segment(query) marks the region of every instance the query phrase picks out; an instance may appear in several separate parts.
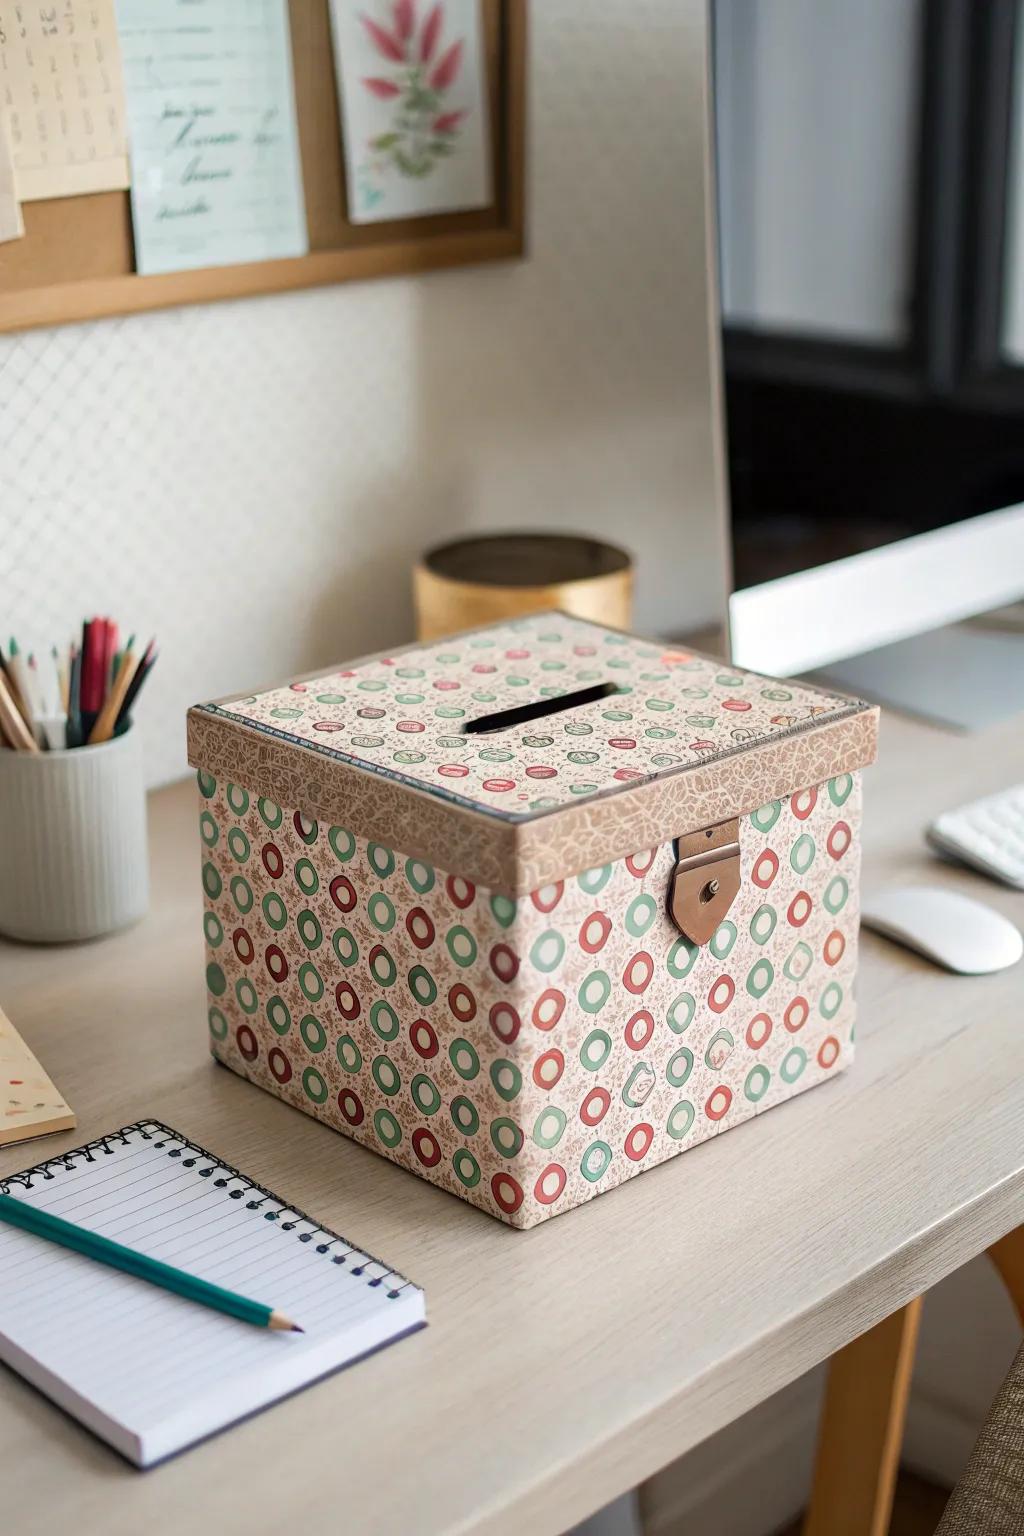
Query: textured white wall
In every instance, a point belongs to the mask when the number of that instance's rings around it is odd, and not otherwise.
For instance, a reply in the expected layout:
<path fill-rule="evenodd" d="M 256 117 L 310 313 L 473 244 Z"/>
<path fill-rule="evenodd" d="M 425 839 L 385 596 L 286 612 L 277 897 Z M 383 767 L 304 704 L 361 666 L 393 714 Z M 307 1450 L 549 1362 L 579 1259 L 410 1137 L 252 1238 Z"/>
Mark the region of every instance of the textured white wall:
<path fill-rule="evenodd" d="M 543 0 L 532 7 L 530 56 L 529 255 L 527 261 L 0 337 L 0 625 L 35 644 L 68 631 L 85 611 L 112 612 L 143 635 L 157 631 L 163 654 L 140 712 L 152 783 L 184 771 L 184 712 L 189 703 L 411 638 L 408 567 L 421 547 L 460 530 L 529 525 L 588 530 L 626 542 L 639 555 L 638 627 L 678 632 L 718 614 L 721 597 L 710 453 L 701 140 L 704 14 L 699 0 Z"/>

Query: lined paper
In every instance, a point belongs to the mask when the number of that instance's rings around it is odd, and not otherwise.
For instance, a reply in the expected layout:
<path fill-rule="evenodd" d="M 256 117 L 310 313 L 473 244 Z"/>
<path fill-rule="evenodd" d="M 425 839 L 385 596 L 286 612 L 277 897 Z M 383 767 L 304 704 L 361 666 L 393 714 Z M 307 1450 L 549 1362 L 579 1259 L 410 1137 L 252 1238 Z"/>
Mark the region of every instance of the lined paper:
<path fill-rule="evenodd" d="M 286 0 L 117 0 L 131 145 L 132 201 L 137 271 L 147 274 L 304 255 L 308 249 Z"/>
<path fill-rule="evenodd" d="M 283 1311 L 305 1329 L 304 1335 L 253 1328 L 0 1222 L 0 1356 L 133 1460 L 145 1466 L 422 1323 L 423 1293 L 383 1265 L 294 1211 L 155 1122 L 147 1122 L 50 1164 L 31 1176 L 28 1189 L 15 1178 L 0 1187 L 5 1192 L 214 1283 Z"/>

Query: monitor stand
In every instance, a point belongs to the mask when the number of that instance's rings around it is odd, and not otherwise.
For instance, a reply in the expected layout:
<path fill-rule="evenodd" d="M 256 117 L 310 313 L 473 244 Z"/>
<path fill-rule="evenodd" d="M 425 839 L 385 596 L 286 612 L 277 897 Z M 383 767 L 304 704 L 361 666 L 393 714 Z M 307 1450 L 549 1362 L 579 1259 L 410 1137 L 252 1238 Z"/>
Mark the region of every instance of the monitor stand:
<path fill-rule="evenodd" d="M 1024 629 L 1019 608 L 942 628 L 828 665 L 814 674 L 812 680 L 960 731 L 978 731 L 1024 711 Z"/>

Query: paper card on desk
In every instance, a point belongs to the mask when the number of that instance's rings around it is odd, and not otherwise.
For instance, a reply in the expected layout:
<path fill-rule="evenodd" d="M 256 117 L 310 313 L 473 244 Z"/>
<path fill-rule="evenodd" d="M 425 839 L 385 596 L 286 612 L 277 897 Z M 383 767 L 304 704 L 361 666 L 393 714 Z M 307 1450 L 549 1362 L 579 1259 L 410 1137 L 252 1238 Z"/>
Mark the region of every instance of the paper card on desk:
<path fill-rule="evenodd" d="M 24 227 L 20 204 L 16 191 L 14 166 L 4 110 L 0 106 L 0 243 L 23 237 Z"/>
<path fill-rule="evenodd" d="M 349 219 L 356 224 L 487 207 L 491 201 L 488 107 L 484 78 L 480 0 L 405 0 L 398 4 L 372 0 L 360 6 L 349 0 L 331 0 L 332 32 L 343 119 Z"/>
<path fill-rule="evenodd" d="M 123 94 L 114 0 L 19 0 L 0 0 L 0 108 L 7 107 L 18 195 L 23 202 L 125 188 L 129 184 Z"/>
<path fill-rule="evenodd" d="M 74 1114 L 10 1021 L 0 1009 L 0 1146 L 75 1127 L 76 1121 Z"/>
<path fill-rule="evenodd" d="M 298 256 L 308 249 L 293 86 L 287 0 L 117 0 L 131 139 L 132 199 L 137 271 L 148 274 Z"/>

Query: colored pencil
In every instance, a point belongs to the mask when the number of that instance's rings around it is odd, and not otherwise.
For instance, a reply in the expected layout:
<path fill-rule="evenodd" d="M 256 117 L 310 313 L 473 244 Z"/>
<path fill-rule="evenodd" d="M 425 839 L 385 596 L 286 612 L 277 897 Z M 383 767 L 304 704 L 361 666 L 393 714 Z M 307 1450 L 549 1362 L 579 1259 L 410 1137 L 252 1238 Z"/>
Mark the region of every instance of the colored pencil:
<path fill-rule="evenodd" d="M 120 709 L 137 665 L 137 661 L 132 648 L 133 640 L 130 640 L 112 680 L 107 696 L 88 738 L 88 745 L 99 744 L 110 739 L 113 734 Z"/>
<path fill-rule="evenodd" d="M 13 697 L 6 673 L 0 677 L 0 730 L 10 747 L 21 751 L 38 752 L 39 748 L 35 739 Z"/>
<path fill-rule="evenodd" d="M 0 1220 L 27 1232 L 143 1280 L 170 1292 L 255 1326 L 278 1331 L 304 1332 L 300 1327 L 275 1309 L 213 1284 L 64 1219 L 12 1196 L 0 1195 Z"/>
<path fill-rule="evenodd" d="M 118 715 L 115 727 L 115 733 L 121 733 L 130 723 L 132 708 L 157 658 L 155 637 L 149 643 L 132 678 Z"/>

